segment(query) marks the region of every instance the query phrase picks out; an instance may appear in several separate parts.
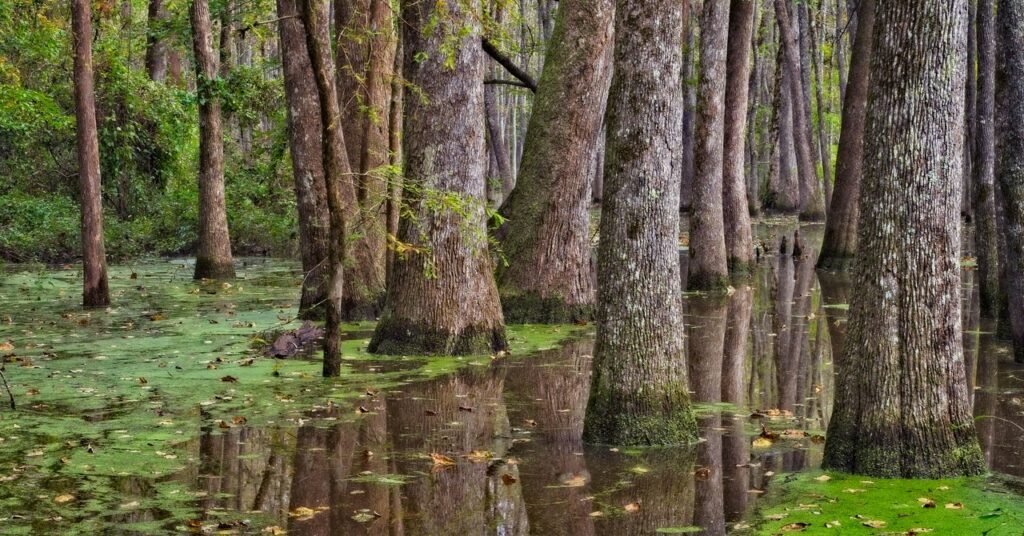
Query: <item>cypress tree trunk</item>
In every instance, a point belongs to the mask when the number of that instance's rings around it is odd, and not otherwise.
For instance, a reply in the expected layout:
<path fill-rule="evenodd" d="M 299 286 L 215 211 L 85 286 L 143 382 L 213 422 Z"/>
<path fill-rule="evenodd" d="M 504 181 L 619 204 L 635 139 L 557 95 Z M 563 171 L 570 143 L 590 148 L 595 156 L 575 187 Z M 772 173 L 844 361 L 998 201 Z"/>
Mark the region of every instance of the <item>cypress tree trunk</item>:
<path fill-rule="evenodd" d="M 591 319 L 595 293 L 589 222 L 591 165 L 601 129 L 610 78 L 614 0 L 562 0 L 534 103 L 516 186 L 500 210 L 508 222 L 498 234 L 508 264 L 498 269 L 498 284 L 506 321 L 517 323 L 563 323 Z"/>
<path fill-rule="evenodd" d="M 683 30 L 684 50 L 683 64 L 681 70 L 681 76 L 683 84 L 684 103 L 682 119 L 683 138 L 681 162 L 680 211 L 688 213 L 692 207 L 694 166 L 694 149 L 695 119 L 697 103 L 697 93 L 694 81 L 696 68 L 696 30 L 700 22 L 699 13 L 691 18 L 690 13 L 693 8 L 688 0 L 684 4 Z"/>
<path fill-rule="evenodd" d="M 480 3 L 475 0 L 448 5 L 438 0 L 404 0 L 402 8 L 405 79 L 424 96 L 405 99 L 404 147 L 405 167 L 405 201 L 410 217 L 401 220 L 398 239 L 413 250 L 396 256 L 393 275 L 384 310 L 369 346 L 371 352 L 389 354 L 433 353 L 438 354 L 473 354 L 506 348 L 504 324 L 487 243 L 484 210 L 486 195 L 482 49 L 479 45 Z M 453 196 L 458 199 L 456 208 L 437 203 Z M 441 15 L 439 26 L 428 26 Z M 445 49 L 456 39 L 454 50 Z"/>
<path fill-rule="evenodd" d="M 323 375 L 327 377 L 338 376 L 341 368 L 340 329 L 345 278 L 345 265 L 348 255 L 348 241 L 346 216 L 357 204 L 351 178 L 351 171 L 346 153 L 344 135 L 340 126 L 340 111 L 338 107 L 333 75 L 334 67 L 331 53 L 326 3 L 322 0 L 299 0 L 301 4 L 302 18 L 305 29 L 307 49 L 318 93 L 321 130 L 322 161 L 329 218 L 330 238 L 328 242 L 328 270 L 330 274 L 326 292 L 326 316 L 323 352 Z"/>
<path fill-rule="evenodd" d="M 771 134 L 771 156 L 772 168 L 768 182 L 768 208 L 775 212 L 790 214 L 798 213 L 800 205 L 798 179 L 796 175 L 796 160 L 794 146 L 794 136 L 792 98 L 789 81 L 790 76 L 785 66 L 783 47 L 779 45 L 776 52 Z"/>
<path fill-rule="evenodd" d="M 690 406 L 684 354 L 678 246 L 680 175 L 673 165 L 673 152 L 680 146 L 682 97 L 677 80 L 681 61 L 681 4 L 675 0 L 617 0 L 616 8 L 613 80 L 609 97 L 604 194 L 598 260 L 598 321 L 592 380 L 584 427 L 584 440 L 593 443 L 648 445 L 687 443 L 697 438 L 696 422 Z"/>
<path fill-rule="evenodd" d="M 304 274 L 299 309 L 300 316 L 307 318 L 320 316 L 323 310 L 321 306 L 326 298 L 326 286 L 329 272 L 327 264 L 328 254 L 329 226 L 326 186 L 322 158 L 320 104 L 306 43 L 305 29 L 300 19 L 296 0 L 277 0 L 285 95 L 287 104 L 288 133 L 298 214 L 300 252 Z"/>
<path fill-rule="evenodd" d="M 823 468 L 884 477 L 934 478 L 981 473 L 986 469 L 975 431 L 964 367 L 961 332 L 959 204 L 961 187 L 967 16 L 967 0 L 909 0 L 877 4 L 872 71 L 871 107 L 867 116 L 859 246 L 846 349 L 837 363 L 836 395 L 825 448 Z"/>
<path fill-rule="evenodd" d="M 726 94 L 725 102 L 723 186 L 723 211 L 727 262 L 730 270 L 740 273 L 748 273 L 754 255 L 745 174 L 745 148 L 748 102 L 750 83 L 751 44 L 754 19 L 754 0 L 732 0 L 729 17 Z"/>
<path fill-rule="evenodd" d="M 1024 304 L 1019 297 L 1024 296 L 1024 272 L 1020 268 L 1024 263 L 1024 109 L 1021 105 L 1024 100 L 1024 5 L 1018 2 L 1002 2 L 999 7 L 998 28 L 999 55 L 997 76 L 998 138 L 998 162 L 997 175 L 1000 188 L 1006 227 L 1007 286 L 1009 295 L 1019 298 L 1009 300 L 1009 318 L 1011 325 L 1014 353 L 1017 362 L 1024 362 Z"/>
<path fill-rule="evenodd" d="M 729 28 L 729 4 L 724 1 L 705 2 L 701 24 L 700 55 L 701 61 L 694 156 L 695 166 L 690 224 L 688 283 L 689 289 L 704 290 L 724 289 L 728 283 L 728 274 L 723 211 L 723 185 L 724 141 L 727 47 Z"/>
<path fill-rule="evenodd" d="M 404 89 L 404 81 L 402 70 L 403 53 L 402 44 L 399 38 L 395 56 L 393 70 L 391 100 L 388 119 L 389 123 L 388 136 L 390 163 L 394 168 L 401 168 L 403 161 L 401 143 L 402 118 Z M 402 190 L 402 176 L 391 177 L 386 207 L 388 240 L 390 245 L 391 239 L 397 237 L 398 231 Z M 385 288 L 390 288 L 393 277 L 393 270 L 395 254 L 394 249 L 389 245 L 386 250 L 386 283 Z"/>
<path fill-rule="evenodd" d="M 875 12 L 875 0 L 861 0 L 858 9 L 858 20 L 857 33 L 851 53 L 851 62 L 842 114 L 840 137 L 837 156 L 835 185 L 830 211 L 828 215 L 819 263 L 820 267 L 830 269 L 843 269 L 851 267 L 857 250 L 860 187 L 863 166 L 865 122 L 867 107 Z"/>
<path fill-rule="evenodd" d="M 214 85 L 218 75 L 217 57 L 214 52 L 208 0 L 193 0 L 190 12 L 199 104 L 200 149 L 199 154 L 199 232 L 194 279 L 229 279 L 235 276 L 231 250 L 224 193 L 224 155 L 220 98 L 215 95 Z"/>
<path fill-rule="evenodd" d="M 975 156 L 974 152 L 977 144 L 977 76 L 976 62 L 977 52 L 977 0 L 969 0 L 968 45 L 968 54 L 965 95 L 966 101 L 964 164 L 962 205 L 962 214 L 967 221 L 973 218 L 973 197 L 971 193 L 973 189 L 973 164 Z"/>
<path fill-rule="evenodd" d="M 973 163 L 974 180 L 975 252 L 977 257 L 981 315 L 990 318 L 998 317 L 999 299 L 998 246 L 994 184 L 995 146 L 994 104 L 995 96 L 995 40 L 993 0 L 978 0 L 977 10 L 978 81 L 976 157 Z"/>
<path fill-rule="evenodd" d="M 83 263 L 83 307 L 104 307 L 110 304 L 104 241 L 103 224 L 102 196 L 96 117 L 91 44 L 92 40 L 91 16 L 89 0 L 74 0 L 72 4 L 72 30 L 74 53 L 74 89 L 76 120 L 76 131 L 81 214 L 80 226 Z"/>
<path fill-rule="evenodd" d="M 163 26 L 168 18 L 168 12 L 162 0 L 149 0 L 148 4 L 147 43 L 145 62 L 147 73 L 152 81 L 162 82 L 166 79 L 168 66 L 167 49 L 167 42 L 161 35 L 165 30 Z"/>
<path fill-rule="evenodd" d="M 817 221 L 824 218 L 824 204 L 812 154 L 810 133 L 803 89 L 801 69 L 801 57 L 797 33 L 786 6 L 788 0 L 775 0 L 776 14 L 780 31 L 780 46 L 783 52 L 782 66 L 788 76 L 788 88 L 783 87 L 782 91 L 788 91 L 791 105 L 800 197 L 800 219 L 804 221 Z"/>

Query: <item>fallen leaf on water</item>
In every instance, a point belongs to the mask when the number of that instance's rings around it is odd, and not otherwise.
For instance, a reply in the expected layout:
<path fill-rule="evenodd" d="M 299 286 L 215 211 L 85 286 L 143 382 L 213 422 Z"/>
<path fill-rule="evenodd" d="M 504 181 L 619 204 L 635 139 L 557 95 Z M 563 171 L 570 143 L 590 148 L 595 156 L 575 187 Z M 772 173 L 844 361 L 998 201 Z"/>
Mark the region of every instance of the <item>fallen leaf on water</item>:
<path fill-rule="evenodd" d="M 9 352 L 14 351 L 15 348 L 13 344 L 8 341 L 3 341 L 5 342 L 0 342 L 0 352 Z"/>
<path fill-rule="evenodd" d="M 928 533 L 933 532 L 933 529 L 927 528 L 912 528 L 907 531 L 908 532 L 902 533 L 906 536 L 915 536 L 919 534 Z"/>
<path fill-rule="evenodd" d="M 515 483 L 518 479 L 510 474 L 504 473 L 501 478 L 502 478 L 503 483 L 506 485 L 510 485 Z"/>
<path fill-rule="evenodd" d="M 439 453 L 430 453 L 430 457 L 434 463 L 435 467 L 441 467 L 454 465 L 457 463 L 449 457 Z"/>
<path fill-rule="evenodd" d="M 936 503 L 931 499 L 923 497 L 920 497 L 916 500 L 921 504 L 923 508 L 936 508 Z"/>
<path fill-rule="evenodd" d="M 784 532 L 796 532 L 803 531 L 811 524 L 802 522 L 795 522 L 783 526 L 781 529 Z"/>
<path fill-rule="evenodd" d="M 815 478 L 816 481 L 825 482 L 831 480 L 831 476 L 823 474 Z"/>
<path fill-rule="evenodd" d="M 789 516 L 785 513 L 776 513 L 778 514 L 774 514 L 766 515 L 765 518 L 770 521 L 776 521 L 781 520 Z"/>
<path fill-rule="evenodd" d="M 246 424 L 247 420 L 247 418 L 243 416 L 237 415 L 232 418 L 232 423 L 235 425 L 242 425 Z"/>
<path fill-rule="evenodd" d="M 957 509 L 955 510 L 963 509 L 963 504 L 959 502 L 954 502 L 956 503 L 947 503 L 945 504 L 945 508 L 950 509 Z"/>
<path fill-rule="evenodd" d="M 754 439 L 752 445 L 755 448 L 768 448 L 772 446 L 773 442 L 767 438 L 759 437 Z"/>
<path fill-rule="evenodd" d="M 40 394 L 39 390 L 35 388 L 31 388 L 26 391 L 26 395 L 29 396 L 34 396 Z"/>
<path fill-rule="evenodd" d="M 459 411 L 468 412 L 473 412 L 474 410 L 474 408 L 466 406 L 461 406 L 461 405 L 458 407 Z"/>
<path fill-rule="evenodd" d="M 73 495 L 69 494 L 61 494 L 54 498 L 53 501 L 58 504 L 62 504 L 70 502 L 75 500 L 77 498 Z"/>
<path fill-rule="evenodd" d="M 640 510 L 640 503 L 638 502 L 634 502 L 624 505 L 624 510 L 631 513 L 636 512 Z"/>
<path fill-rule="evenodd" d="M 880 520 L 868 520 L 863 522 L 862 521 L 862 525 L 870 528 L 883 528 L 888 524 L 884 521 Z"/>
<path fill-rule="evenodd" d="M 601 511 L 594 511 L 589 514 L 590 517 L 603 517 L 604 515 L 605 514 Z"/>
<path fill-rule="evenodd" d="M 230 375 L 226 375 L 219 380 L 223 382 L 234 383 L 238 381 L 238 379 L 237 378 Z"/>
<path fill-rule="evenodd" d="M 488 451 L 480 450 L 473 450 L 466 456 L 471 462 L 478 463 L 486 462 L 492 458 L 492 453 Z"/>
<path fill-rule="evenodd" d="M 537 421 L 532 419 L 525 419 L 524 422 L 527 426 L 536 427 L 537 425 Z"/>
<path fill-rule="evenodd" d="M 139 377 L 138 379 L 139 383 L 143 385 L 148 384 L 148 380 L 144 377 Z"/>
<path fill-rule="evenodd" d="M 426 416 L 436 416 L 438 415 L 437 411 L 436 411 L 428 409 L 424 412 Z"/>
<path fill-rule="evenodd" d="M 263 529 L 263 533 L 271 534 L 273 536 L 281 536 L 286 534 L 286 530 L 280 527 L 281 526 L 270 526 Z"/>
<path fill-rule="evenodd" d="M 847 493 L 863 493 L 867 491 L 863 489 L 853 488 L 850 488 L 842 490 Z"/>
<path fill-rule="evenodd" d="M 561 484 L 568 487 L 580 487 L 585 486 L 587 482 L 586 478 L 582 475 L 577 474 L 570 477 L 561 480 Z"/>
<path fill-rule="evenodd" d="M 940 486 L 936 489 L 940 490 L 945 491 L 950 489 L 950 487 L 948 486 L 942 485 L 944 486 Z"/>
<path fill-rule="evenodd" d="M 382 516 L 375 511 L 367 509 L 360 509 L 350 518 L 357 522 L 362 523 L 366 523 Z"/>
<path fill-rule="evenodd" d="M 825 525 L 826 528 L 835 528 L 841 526 L 841 525 L 840 521 L 836 520 L 832 520 L 834 521 L 828 522 Z"/>

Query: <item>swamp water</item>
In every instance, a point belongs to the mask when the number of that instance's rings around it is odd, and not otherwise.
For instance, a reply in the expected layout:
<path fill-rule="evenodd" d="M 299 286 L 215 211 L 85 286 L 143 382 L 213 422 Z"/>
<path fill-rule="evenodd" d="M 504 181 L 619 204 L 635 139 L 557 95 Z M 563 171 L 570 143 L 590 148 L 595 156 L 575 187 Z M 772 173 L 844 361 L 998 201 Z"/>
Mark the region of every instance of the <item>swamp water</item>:
<path fill-rule="evenodd" d="M 964 271 L 964 345 L 981 443 L 994 475 L 980 479 L 940 481 L 885 481 L 820 473 L 821 442 L 831 408 L 832 356 L 841 349 L 850 284 L 838 275 L 814 271 L 815 244 L 803 244 L 804 255 L 794 257 L 791 227 L 761 226 L 765 253 L 755 276 L 725 297 L 686 295 L 686 340 L 691 389 L 699 412 L 703 441 L 690 447 L 646 450 L 583 445 L 580 440 L 592 355 L 592 326 L 512 326 L 510 356 L 465 358 L 381 357 L 364 353 L 372 324 L 346 325 L 344 372 L 338 380 L 319 379 L 318 354 L 283 361 L 264 357 L 256 347 L 277 332 L 292 328 L 301 272 L 293 262 L 240 260 L 239 279 L 228 284 L 192 282 L 191 267 L 180 261 L 155 260 L 111 269 L 112 309 L 81 311 L 77 270 L 7 265 L 0 274 L 0 350 L 18 409 L 0 408 L 0 534 L 154 534 L 191 532 L 314 535 L 585 535 L 773 533 L 797 531 L 831 534 L 1023 534 L 1024 518 L 1019 497 L 1024 469 L 1024 366 L 1013 364 L 1009 347 L 979 325 L 972 270 Z"/>

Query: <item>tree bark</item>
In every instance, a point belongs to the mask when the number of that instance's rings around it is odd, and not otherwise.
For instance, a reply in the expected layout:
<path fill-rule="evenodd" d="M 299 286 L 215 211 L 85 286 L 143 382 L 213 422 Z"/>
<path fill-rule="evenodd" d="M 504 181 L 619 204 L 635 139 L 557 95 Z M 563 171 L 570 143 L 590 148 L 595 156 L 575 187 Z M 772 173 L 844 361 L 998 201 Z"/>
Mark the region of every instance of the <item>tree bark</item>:
<path fill-rule="evenodd" d="M 614 0 L 562 0 L 533 108 L 516 186 L 500 210 L 508 221 L 498 234 L 508 264 L 498 268 L 498 284 L 506 321 L 514 323 L 565 323 L 592 319 L 595 291 L 589 220 L 591 165 L 601 129 L 611 72 L 611 55 L 613 34 Z"/>
<path fill-rule="evenodd" d="M 1018 2 L 1002 2 L 999 7 L 998 28 L 999 53 L 996 86 L 997 93 L 998 143 L 998 159 L 997 176 L 999 183 L 1006 228 L 1007 289 L 1009 296 L 1009 314 L 1015 359 L 1019 362 L 1024 362 L 1024 303 L 1020 298 L 1024 293 L 1024 272 L 1020 268 L 1024 263 L 1024 108 L 1020 105 L 1024 100 L 1024 6 Z"/>
<path fill-rule="evenodd" d="M 975 250 L 978 267 L 978 283 L 980 295 L 980 312 L 983 317 L 994 318 L 998 316 L 999 303 L 998 242 L 994 188 L 995 142 L 994 108 L 995 90 L 995 53 L 994 0 L 977 0 L 977 10 L 978 82 L 976 156 L 972 163 L 974 175 L 974 194 Z"/>
<path fill-rule="evenodd" d="M 484 209 L 486 200 L 483 83 L 484 63 L 479 43 L 481 6 L 477 0 L 448 4 L 438 0 L 403 0 L 402 11 L 405 79 L 425 97 L 405 99 L 404 145 L 405 203 L 409 217 L 401 220 L 398 240 L 411 249 L 396 256 L 393 281 L 386 298 L 384 311 L 369 346 L 370 352 L 386 354 L 470 354 L 503 350 L 506 346 L 505 329 L 487 243 Z M 438 203 L 456 197 L 456 207 Z M 454 42 L 455 47 L 446 58 L 446 47 Z M 430 23 L 440 17 L 441 22 L 435 26 Z"/>
<path fill-rule="evenodd" d="M 617 0 L 616 9 L 613 78 L 608 105 L 605 186 L 599 248 L 597 332 L 591 385 L 584 426 L 584 440 L 591 443 L 645 445 L 691 443 L 698 435 L 689 397 L 684 353 L 678 244 L 680 175 L 672 160 L 682 138 L 681 126 L 682 96 L 677 81 L 681 66 L 681 3 L 675 0 Z"/>
<path fill-rule="evenodd" d="M 768 208 L 775 212 L 786 214 L 797 214 L 800 208 L 799 181 L 796 172 L 796 158 L 794 146 L 794 133 L 792 97 L 789 82 L 790 76 L 785 65 L 783 48 L 780 44 L 777 49 L 775 65 L 775 79 L 773 99 L 771 147 L 772 151 L 771 161 L 773 166 L 768 183 Z"/>
<path fill-rule="evenodd" d="M 323 350 L 323 376 L 328 377 L 339 376 L 341 366 L 340 331 L 346 276 L 345 264 L 348 259 L 348 225 L 346 215 L 355 211 L 357 204 L 340 120 L 341 116 L 334 84 L 334 69 L 329 39 L 328 10 L 324 0 L 298 0 L 301 4 L 302 18 L 305 29 L 307 50 L 318 93 L 321 130 L 322 161 L 329 218 L 330 238 L 328 242 L 328 270 L 330 274 L 326 292 L 327 297 L 325 331 Z"/>
<path fill-rule="evenodd" d="M 968 45 L 968 53 L 965 96 L 966 102 L 965 134 L 966 138 L 964 160 L 962 207 L 962 214 L 968 222 L 973 218 L 973 168 L 974 164 L 977 134 L 977 74 L 976 63 L 978 46 L 977 45 L 977 0 L 969 0 Z"/>
<path fill-rule="evenodd" d="M 755 4 L 754 0 L 732 0 L 729 16 L 726 93 L 725 102 L 723 185 L 723 211 L 727 262 L 731 271 L 745 274 L 749 272 L 754 255 L 745 170 L 747 114 L 750 82 L 752 43 Z"/>
<path fill-rule="evenodd" d="M 193 0 L 190 13 L 199 105 L 200 152 L 199 150 L 199 233 L 194 279 L 229 279 L 235 277 L 227 219 L 224 191 L 224 155 L 220 98 L 216 95 L 216 83 L 218 76 L 217 58 L 214 52 L 211 21 L 208 0 Z"/>
<path fill-rule="evenodd" d="M 320 103 L 306 42 L 305 29 L 301 20 L 297 0 L 276 0 L 282 56 L 283 77 L 287 109 L 288 133 L 298 213 L 299 239 L 304 276 L 302 284 L 299 312 L 300 317 L 311 318 L 323 315 L 328 280 L 329 220 L 326 185 L 323 164 L 320 113 Z"/>
<path fill-rule="evenodd" d="M 724 289 L 728 284 L 728 273 L 723 210 L 724 127 L 726 116 L 727 47 L 729 28 L 729 4 L 723 1 L 705 2 L 701 23 L 700 56 L 701 62 L 698 99 L 694 157 L 695 164 L 693 196 L 690 218 L 688 285 L 690 289 L 701 290 Z"/>
<path fill-rule="evenodd" d="M 80 224 L 83 266 L 83 307 L 106 307 L 110 302 L 104 241 L 102 198 L 92 59 L 92 38 L 91 17 L 89 0 L 74 0 L 72 4 L 72 30 L 74 53 L 74 87 L 77 149 L 79 169 L 78 173 L 81 214 Z"/>
<path fill-rule="evenodd" d="M 394 169 L 400 169 L 403 163 L 401 134 L 402 128 L 402 116 L 404 93 L 404 78 L 402 73 L 403 49 L 402 44 L 399 38 L 394 60 L 388 134 L 390 163 Z M 387 205 L 387 220 L 388 246 L 386 250 L 386 283 L 385 288 L 390 288 L 393 280 L 393 269 L 395 254 L 392 243 L 398 234 L 402 193 L 402 174 L 396 174 L 390 178 Z"/>
<path fill-rule="evenodd" d="M 936 478 L 984 473 L 985 467 L 975 430 L 965 373 L 961 335 L 960 256 L 960 199 L 962 164 L 967 16 L 967 0 L 910 0 L 877 3 L 872 64 L 871 106 L 867 116 L 859 247 L 846 348 L 838 361 L 834 410 L 828 429 L 823 468 L 883 477 Z"/>
<path fill-rule="evenodd" d="M 783 68 L 787 70 L 790 100 L 792 112 L 794 139 L 799 180 L 800 204 L 800 220 L 805 221 L 816 221 L 824 219 L 824 204 L 812 154 L 810 133 L 804 99 L 798 36 L 787 9 L 787 0 L 775 0 L 776 14 L 780 31 L 780 46 L 783 51 Z"/>
<path fill-rule="evenodd" d="M 833 183 L 830 174 L 830 136 L 827 135 L 825 122 L 826 106 L 823 95 L 823 87 L 825 83 L 823 76 L 823 62 L 818 24 L 812 17 L 809 22 L 809 40 L 811 44 L 810 54 L 813 64 L 812 69 L 815 92 L 815 101 L 817 109 L 817 130 L 818 152 L 822 169 L 822 181 L 824 185 L 824 204 L 826 217 L 831 208 L 831 203 Z"/>
<path fill-rule="evenodd" d="M 697 104 L 697 93 L 694 81 L 696 68 L 696 27 L 699 23 L 699 17 L 688 17 L 689 13 L 693 8 L 687 1 L 684 7 L 684 23 L 683 27 L 684 41 L 684 53 L 681 77 L 683 86 L 684 104 L 682 118 L 683 140 L 681 148 L 682 152 L 680 170 L 681 175 L 680 198 L 680 211 L 687 213 L 691 210 L 694 184 L 694 148 L 695 120 Z"/>
<path fill-rule="evenodd" d="M 846 269 L 851 267 L 858 248 L 858 238 L 859 202 L 864 153 L 865 122 L 867 109 L 875 14 L 875 0 L 861 0 L 858 7 L 858 27 L 851 53 L 851 63 L 842 113 L 840 137 L 837 156 L 835 185 L 831 207 L 826 223 L 825 234 L 819 260 L 819 266 L 828 269 Z"/>
<path fill-rule="evenodd" d="M 167 44 L 163 36 L 164 28 L 169 16 L 163 0 L 148 0 L 147 47 L 145 61 L 147 72 L 151 80 L 158 82 L 162 82 L 166 79 L 168 66 L 167 49 Z"/>

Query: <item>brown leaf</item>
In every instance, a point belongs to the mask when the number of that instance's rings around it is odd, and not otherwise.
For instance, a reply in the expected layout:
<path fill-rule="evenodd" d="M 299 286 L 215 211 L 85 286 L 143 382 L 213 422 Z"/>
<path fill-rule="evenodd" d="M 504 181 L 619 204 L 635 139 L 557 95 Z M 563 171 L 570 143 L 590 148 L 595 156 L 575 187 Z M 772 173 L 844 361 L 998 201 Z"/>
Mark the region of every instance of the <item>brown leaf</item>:
<path fill-rule="evenodd" d="M 31 388 L 26 391 L 26 395 L 29 396 L 35 396 L 40 394 L 39 390 L 35 388 Z"/>
<path fill-rule="evenodd" d="M 811 524 L 802 522 L 795 522 L 783 526 L 781 529 L 784 532 L 796 532 L 803 531 Z"/>
<path fill-rule="evenodd" d="M 144 377 L 139 377 L 138 380 L 141 385 L 143 385 L 148 384 L 148 380 Z"/>
<path fill-rule="evenodd" d="M 958 510 L 963 509 L 963 504 L 959 502 L 954 502 L 956 503 L 947 503 L 945 504 L 945 508 Z"/>
<path fill-rule="evenodd" d="M 631 513 L 636 512 L 640 510 L 640 503 L 638 502 L 632 502 L 625 505 L 624 506 L 624 510 Z"/>
<path fill-rule="evenodd" d="M 537 425 L 537 421 L 532 419 L 524 419 L 524 424 L 531 427 L 536 427 Z"/>
<path fill-rule="evenodd" d="M 430 457 L 434 463 L 435 467 L 442 466 L 449 466 L 457 464 L 453 459 L 445 455 L 435 452 L 430 454 Z"/>
<path fill-rule="evenodd" d="M 244 416 L 237 415 L 232 418 L 232 423 L 236 425 L 243 425 L 247 423 L 247 418 Z"/>
<path fill-rule="evenodd" d="M 8 341 L 3 341 L 5 342 L 0 342 L 0 352 L 12 352 L 15 350 L 15 346 L 11 343 Z"/>
<path fill-rule="evenodd" d="M 238 382 L 237 378 L 230 375 L 226 375 L 219 380 L 223 382 L 234 383 Z"/>
<path fill-rule="evenodd" d="M 426 416 L 436 416 L 438 415 L 437 411 L 428 409 L 424 412 Z"/>
<path fill-rule="evenodd" d="M 695 477 L 699 480 L 705 480 L 709 477 L 711 473 L 711 469 L 708 467 L 699 467 L 694 473 Z"/>
<path fill-rule="evenodd" d="M 509 485 L 513 484 L 519 480 L 515 477 L 507 473 L 503 473 L 505 474 L 502 474 L 502 481 L 505 485 Z"/>
<path fill-rule="evenodd" d="M 930 498 L 920 497 L 916 500 L 921 504 L 923 508 L 936 508 L 936 502 Z"/>
<path fill-rule="evenodd" d="M 871 528 L 883 528 L 888 524 L 884 521 L 880 520 L 869 520 L 862 522 L 862 525 Z"/>
<path fill-rule="evenodd" d="M 58 504 L 62 504 L 70 502 L 75 500 L 77 498 L 73 495 L 69 494 L 61 494 L 54 498 L 53 501 Z"/>

